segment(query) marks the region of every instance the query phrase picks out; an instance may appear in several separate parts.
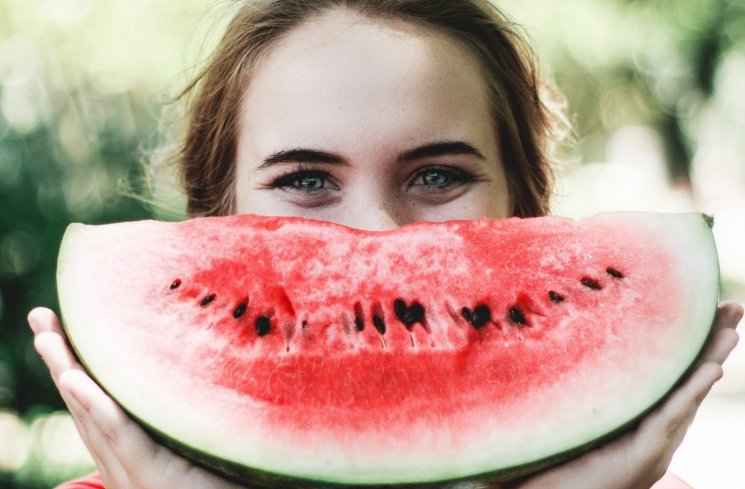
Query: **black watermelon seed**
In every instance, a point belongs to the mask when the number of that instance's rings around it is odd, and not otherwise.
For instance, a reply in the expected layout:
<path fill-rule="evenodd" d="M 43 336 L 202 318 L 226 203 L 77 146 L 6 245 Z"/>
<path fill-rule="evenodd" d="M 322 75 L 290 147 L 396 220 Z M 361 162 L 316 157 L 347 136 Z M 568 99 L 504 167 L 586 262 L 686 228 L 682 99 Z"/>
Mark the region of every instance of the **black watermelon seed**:
<path fill-rule="evenodd" d="M 480 305 L 475 308 L 470 318 L 470 321 L 474 328 L 479 329 L 487 324 L 491 319 L 491 312 L 488 306 L 484 305 Z"/>
<path fill-rule="evenodd" d="M 512 322 L 517 324 L 526 325 L 526 319 L 521 310 L 516 307 L 512 307 L 509 311 L 509 317 Z"/>
<path fill-rule="evenodd" d="M 408 315 L 408 308 L 406 305 L 404 300 L 400 298 L 394 299 L 394 311 L 397 316 L 401 321 L 406 322 L 404 318 Z"/>
<path fill-rule="evenodd" d="M 381 335 L 385 334 L 386 330 L 385 322 L 384 322 L 383 318 L 376 314 L 372 316 L 373 324 L 378 331 Z"/>
<path fill-rule="evenodd" d="M 583 277 L 581 280 L 582 285 L 583 285 L 593 290 L 601 290 L 602 288 L 598 281 L 594 279 L 587 277 Z"/>
<path fill-rule="evenodd" d="M 233 317 L 236 319 L 240 318 L 246 311 L 248 305 L 248 301 L 243 301 L 236 307 L 233 313 Z"/>
<path fill-rule="evenodd" d="M 558 293 L 554 291 L 549 291 L 548 295 L 551 301 L 556 302 L 562 302 L 566 299 L 563 296 Z"/>
<path fill-rule="evenodd" d="M 263 315 L 258 317 L 255 321 L 255 328 L 257 333 L 260 338 L 266 335 L 270 332 L 271 326 L 269 317 Z"/>
<path fill-rule="evenodd" d="M 421 321 L 424 317 L 425 311 L 423 306 L 419 302 L 414 302 L 409 308 L 410 313 L 415 322 Z"/>
<path fill-rule="evenodd" d="M 179 287 L 181 284 L 182 283 L 180 279 L 176 279 L 171 283 L 170 288 L 172 290 L 173 290 Z"/>
<path fill-rule="evenodd" d="M 609 266 L 606 270 L 607 273 L 613 277 L 619 279 L 624 278 L 624 274 L 620 271 Z"/>
<path fill-rule="evenodd" d="M 423 318 L 424 314 L 424 308 L 419 302 L 413 302 L 411 306 L 407 306 L 404 300 L 400 298 L 394 300 L 394 311 L 398 319 L 408 328 Z"/>
<path fill-rule="evenodd" d="M 204 307 L 211 303 L 216 298 L 216 294 L 210 294 L 203 299 L 200 304 L 203 308 Z"/>
<path fill-rule="evenodd" d="M 471 322 L 472 313 L 470 309 L 466 307 L 463 307 L 461 311 L 462 316 L 468 321 Z"/>
<path fill-rule="evenodd" d="M 363 331 L 364 329 L 364 322 L 362 318 L 363 317 L 357 316 L 356 315 L 354 321 L 356 329 L 359 331 Z"/>
<path fill-rule="evenodd" d="M 364 319 L 363 310 L 361 305 L 358 301 L 354 306 L 354 311 L 355 315 L 354 322 L 356 329 L 360 332 L 364 330 Z"/>

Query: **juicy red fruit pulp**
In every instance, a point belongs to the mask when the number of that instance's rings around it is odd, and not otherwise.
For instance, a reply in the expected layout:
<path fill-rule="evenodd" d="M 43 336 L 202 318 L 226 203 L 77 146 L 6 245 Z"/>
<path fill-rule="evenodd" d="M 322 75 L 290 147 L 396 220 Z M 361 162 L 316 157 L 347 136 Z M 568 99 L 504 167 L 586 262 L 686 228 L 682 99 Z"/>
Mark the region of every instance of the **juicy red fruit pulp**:
<path fill-rule="evenodd" d="M 674 273 L 665 255 L 646 254 L 643 266 L 627 263 L 636 237 L 579 232 L 558 234 L 545 232 L 526 241 L 520 233 L 489 229 L 477 222 L 462 222 L 430 238 L 416 238 L 419 230 L 389 235 L 356 234 L 356 240 L 341 245 L 331 234 L 294 236 L 289 247 L 280 227 L 264 235 L 251 236 L 252 243 L 230 259 L 215 258 L 186 276 L 177 267 L 149 294 L 172 315 L 231 340 L 223 352 L 207 351 L 203 354 L 224 359 L 211 373 L 211 382 L 275 406 L 303 405 L 307 416 L 299 423 L 314 430 L 313 412 L 325 417 L 327 409 L 345 409 L 346 415 L 333 429 L 341 431 L 365 430 L 392 417 L 409 418 L 422 415 L 419 409 L 400 410 L 396 407 L 426 398 L 427 408 L 440 414 L 462 413 L 484 396 L 507 404 L 573 370 L 582 370 L 584 360 L 596 361 L 596 354 L 608 355 L 605 345 L 609 338 L 624 338 L 623 324 L 656 318 L 661 326 L 668 320 L 657 313 L 668 305 L 638 303 L 624 322 L 603 320 L 615 317 L 614 306 L 641 299 L 628 291 L 654 289 L 656 276 Z M 577 321 L 583 311 L 592 311 L 592 320 Z M 596 246 L 588 253 L 585 241 L 592 237 Z M 298 422 L 294 413 L 277 422 Z M 407 243 L 418 240 L 414 255 Z M 267 258 L 266 249 L 280 250 Z"/>

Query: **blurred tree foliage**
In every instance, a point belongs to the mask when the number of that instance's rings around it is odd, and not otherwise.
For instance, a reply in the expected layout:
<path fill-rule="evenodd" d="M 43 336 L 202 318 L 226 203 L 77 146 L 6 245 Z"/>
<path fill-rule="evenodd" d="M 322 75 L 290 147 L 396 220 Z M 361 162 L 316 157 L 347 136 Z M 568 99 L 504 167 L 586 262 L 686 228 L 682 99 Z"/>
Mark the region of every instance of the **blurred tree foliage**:
<path fill-rule="evenodd" d="M 521 22 L 538 45 L 537 52 L 548 64 L 561 90 L 567 97 L 579 140 L 578 150 L 584 160 L 603 161 L 608 134 L 625 125 L 649 125 L 657 131 L 664 143 L 670 178 L 684 184 L 690 183 L 690 164 L 697 145 L 697 135 L 691 125 L 709 100 L 716 95 L 731 97 L 731 93 L 717 93 L 717 78 L 726 59 L 741 58 L 745 53 L 745 3 L 740 0 L 618 0 L 607 2 L 592 0 L 567 0 L 558 8 L 549 8 L 537 1 L 500 3 Z"/>
<path fill-rule="evenodd" d="M 64 408 L 33 348 L 25 317 L 36 304 L 57 308 L 54 274 L 61 235 L 69 222 L 103 223 L 152 217 L 154 211 L 143 201 L 127 197 L 123 189 L 140 187 L 143 154 L 158 142 L 159 95 L 174 90 L 174 79 L 197 58 L 202 45 L 193 43 L 198 31 L 209 39 L 213 25 L 195 24 L 212 2 L 193 0 L 188 2 L 89 0 L 0 0 L 0 411 L 11 411 L 29 422 L 38 415 Z M 578 151 L 587 159 L 601 160 L 609 134 L 625 125 L 643 124 L 655 128 L 664 141 L 670 177 L 679 182 L 690 183 L 690 165 L 698 141 L 690 123 L 707 101 L 718 95 L 717 75 L 725 59 L 745 55 L 745 3 L 740 0 L 567 0 L 552 8 L 543 0 L 501 3 L 537 42 L 539 55 L 546 60 L 569 101 L 569 110 L 577 124 Z M 0 487 L 45 487 L 67 474 L 37 476 L 27 466 L 16 472 L 4 472 L 0 460 Z"/>
<path fill-rule="evenodd" d="M 57 309 L 55 284 L 56 252 L 66 225 L 75 221 L 101 223 L 144 218 L 150 215 L 148 209 L 137 201 L 119 196 L 116 190 L 140 175 L 139 157 L 141 142 L 152 137 L 153 120 L 140 99 L 126 95 L 96 98 L 84 89 L 73 89 L 61 100 L 52 102 L 58 108 L 43 122 L 23 133 L 9 126 L 7 120 L 0 119 L 0 130 L 3 134 L 0 161 L 4 178 L 0 186 L 0 280 L 2 325 L 0 332 L 0 407 L 20 412 L 59 409 L 63 406 L 40 360 L 33 350 L 25 316 L 33 306 L 44 305 Z M 82 110 L 96 112 L 96 119 L 85 121 L 85 127 L 66 127 L 65 124 L 80 124 L 84 121 L 76 116 Z M 68 149 L 62 141 L 64 131 L 80 131 L 80 139 L 68 142 Z M 77 153 L 74 164 L 69 157 L 71 152 Z"/>

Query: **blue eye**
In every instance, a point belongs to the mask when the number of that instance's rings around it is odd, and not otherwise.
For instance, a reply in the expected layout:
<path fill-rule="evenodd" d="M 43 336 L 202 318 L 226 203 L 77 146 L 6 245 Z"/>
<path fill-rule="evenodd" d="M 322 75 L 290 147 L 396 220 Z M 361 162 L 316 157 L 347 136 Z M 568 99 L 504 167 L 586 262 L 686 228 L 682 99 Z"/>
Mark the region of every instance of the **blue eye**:
<path fill-rule="evenodd" d="M 415 177 L 409 186 L 418 186 L 428 190 L 442 190 L 457 186 L 473 180 L 473 177 L 467 173 L 452 167 L 431 166 L 422 169 L 416 173 Z"/>
<path fill-rule="evenodd" d="M 435 187 L 442 187 L 446 185 L 450 182 L 450 177 L 451 176 L 440 170 L 432 169 L 425 172 L 422 176 L 423 183 L 428 186 Z"/>
<path fill-rule="evenodd" d="M 313 176 L 309 175 L 301 177 L 296 180 L 296 187 L 301 190 L 308 191 L 318 190 L 324 187 L 325 181 L 324 179 L 318 176 Z"/>
<path fill-rule="evenodd" d="M 319 192 L 328 189 L 333 189 L 337 188 L 328 181 L 329 173 L 321 170 L 313 170 L 301 169 L 282 176 L 278 178 L 272 183 L 272 187 L 293 191 L 309 193 Z"/>

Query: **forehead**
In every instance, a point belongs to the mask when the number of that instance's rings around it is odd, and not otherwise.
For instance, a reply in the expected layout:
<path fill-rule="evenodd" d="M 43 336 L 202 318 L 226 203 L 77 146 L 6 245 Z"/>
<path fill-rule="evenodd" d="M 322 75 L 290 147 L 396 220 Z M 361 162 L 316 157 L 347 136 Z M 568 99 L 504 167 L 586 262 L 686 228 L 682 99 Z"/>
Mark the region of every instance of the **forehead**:
<path fill-rule="evenodd" d="M 293 145 L 318 144 L 318 138 L 324 138 L 325 144 L 343 146 L 361 137 L 366 141 L 381 139 L 394 143 L 408 140 L 462 138 L 466 135 L 489 138 L 493 133 L 487 90 L 479 66 L 471 52 L 459 42 L 440 32 L 400 20 L 373 19 L 345 10 L 333 10 L 305 22 L 275 42 L 255 67 L 243 103 L 242 121 L 245 128 L 241 137 L 259 138 L 256 144 L 267 146 L 287 144 L 289 139 Z"/>

